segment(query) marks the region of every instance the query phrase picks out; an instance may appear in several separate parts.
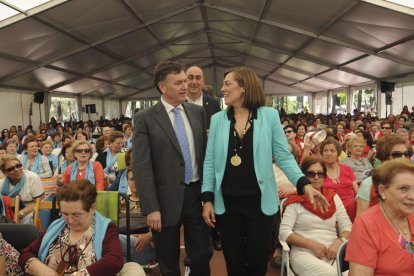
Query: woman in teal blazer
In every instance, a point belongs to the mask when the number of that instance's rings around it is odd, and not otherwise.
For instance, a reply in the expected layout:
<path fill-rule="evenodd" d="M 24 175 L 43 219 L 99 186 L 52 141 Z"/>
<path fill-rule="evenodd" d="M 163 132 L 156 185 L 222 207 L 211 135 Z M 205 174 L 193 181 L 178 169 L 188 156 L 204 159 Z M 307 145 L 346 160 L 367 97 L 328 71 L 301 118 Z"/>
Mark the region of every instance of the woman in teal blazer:
<path fill-rule="evenodd" d="M 279 200 L 276 187 L 272 164 L 272 156 L 292 183 L 296 183 L 298 191 L 303 194 L 306 184 L 306 193 L 318 203 L 325 204 L 323 196 L 311 187 L 308 180 L 302 173 L 288 147 L 277 110 L 263 106 L 265 102 L 264 92 L 256 75 L 251 69 L 243 67 L 236 67 L 225 72 L 222 90 L 225 102 L 229 108 L 212 116 L 204 166 L 202 190 L 203 210 L 203 216 L 206 223 L 211 227 L 215 227 L 216 218 L 223 245 L 223 251 L 226 261 L 228 275 L 253 275 L 258 276 L 266 274 L 269 249 L 274 223 L 274 217 L 278 210 Z"/>

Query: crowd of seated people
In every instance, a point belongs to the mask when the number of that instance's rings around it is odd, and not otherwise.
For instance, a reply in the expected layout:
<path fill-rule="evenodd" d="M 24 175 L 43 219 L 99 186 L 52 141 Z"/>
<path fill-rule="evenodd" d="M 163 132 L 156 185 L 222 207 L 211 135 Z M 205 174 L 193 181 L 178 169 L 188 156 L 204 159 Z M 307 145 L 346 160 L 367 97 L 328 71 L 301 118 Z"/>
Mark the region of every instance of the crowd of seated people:
<path fill-rule="evenodd" d="M 300 274 L 303 270 L 306 275 L 313 274 L 302 267 L 306 262 L 297 256 L 303 254 L 306 261 L 311 255 L 325 264 L 313 263 L 317 272 L 322 266 L 325 271 L 332 271 L 331 260 L 338 247 L 340 238 L 348 238 L 351 229 L 350 224 L 370 207 L 384 202 L 378 199 L 378 189 L 371 176 L 376 167 L 382 168 L 388 161 L 402 157 L 413 161 L 414 137 L 414 113 L 404 112 L 396 116 L 390 115 L 383 119 L 365 113 L 316 115 L 306 112 L 295 114 L 287 114 L 281 111 L 281 120 L 290 149 L 298 163 L 310 175 L 309 168 L 317 167 L 312 176 L 308 176 L 313 185 L 321 185 L 321 191 L 332 191 L 328 199 L 336 208 L 330 218 L 322 219 L 307 209 L 299 199 L 287 204 L 285 214 L 290 214 L 282 224 L 280 238 L 287 241 L 295 248 L 291 253 L 293 269 Z M 138 198 L 133 189 L 132 172 L 125 167 L 118 171 L 117 160 L 118 154 L 131 148 L 132 126 L 129 121 L 114 120 L 112 121 L 51 123 L 41 125 L 38 130 L 30 126 L 24 130 L 21 126 L 2 129 L 0 140 L 0 171 L 0 188 L 3 195 L 14 196 L 20 194 L 24 206 L 20 215 L 22 223 L 31 223 L 35 199 L 44 196 L 42 183 L 51 177 L 56 177 L 56 184 L 67 185 L 73 181 L 87 180 L 93 184 L 96 190 L 116 190 L 129 194 L 131 202 L 138 202 Z M 331 220 L 342 224 L 340 234 L 328 241 L 317 241 L 319 253 L 300 242 L 308 238 L 307 233 L 302 233 L 299 226 L 295 229 L 291 214 L 295 213 L 296 219 L 300 219 L 303 214 L 330 225 Z M 131 244 L 135 261 L 143 265 L 148 261 L 155 261 L 154 253 L 151 249 L 151 232 L 135 234 Z M 285 198 L 294 197 L 296 192 L 295 187 L 291 184 L 279 187 L 282 182 L 277 181 L 279 196 Z M 354 267 L 367 266 L 375 270 L 371 261 L 366 263 L 350 256 L 350 261 L 355 263 Z M 382 186 L 387 187 L 393 180 L 386 179 Z M 120 236 L 122 247 L 125 254 L 124 236 Z M 294 232 L 300 236 L 299 244 L 295 238 Z M 316 162 L 306 165 L 309 160 Z M 407 218 L 411 226 L 411 216 Z M 144 261 L 137 261 L 144 257 Z M 318 231 L 316 228 L 309 231 Z"/>

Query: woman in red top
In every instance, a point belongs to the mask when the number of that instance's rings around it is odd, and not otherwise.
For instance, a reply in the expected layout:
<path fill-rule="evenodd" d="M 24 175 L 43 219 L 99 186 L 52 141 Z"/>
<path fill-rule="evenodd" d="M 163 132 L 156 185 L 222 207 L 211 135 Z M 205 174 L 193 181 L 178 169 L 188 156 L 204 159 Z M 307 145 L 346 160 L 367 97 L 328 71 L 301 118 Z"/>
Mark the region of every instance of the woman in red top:
<path fill-rule="evenodd" d="M 350 218 L 352 222 L 355 218 L 356 210 L 355 194 L 358 190 L 358 185 L 356 181 L 356 178 L 350 166 L 343 164 L 339 164 L 338 157 L 341 152 L 341 147 L 338 141 L 332 138 L 328 138 L 324 141 L 323 141 L 320 148 L 321 154 L 325 162 L 327 169 L 327 176 L 324 182 L 324 188 L 334 189 L 338 195 L 341 199 Z"/>
<path fill-rule="evenodd" d="M 90 161 L 92 154 L 92 148 L 90 144 L 85 141 L 79 140 L 75 142 L 71 149 L 75 157 L 76 161 L 69 166 L 64 172 L 62 177 L 65 184 L 67 184 L 75 180 L 81 180 L 86 179 L 96 186 L 97 191 L 104 191 L 104 173 L 102 165 L 98 162 L 94 162 Z"/>
<path fill-rule="evenodd" d="M 414 233 L 414 165 L 407 160 L 402 158 L 398 158 L 384 163 L 374 171 L 373 177 L 373 181 L 376 191 L 379 196 L 380 203 L 370 208 L 355 219 L 346 252 L 346 258 L 350 263 L 350 275 L 396 275 L 403 276 L 414 275 L 414 245 L 413 241 Z"/>

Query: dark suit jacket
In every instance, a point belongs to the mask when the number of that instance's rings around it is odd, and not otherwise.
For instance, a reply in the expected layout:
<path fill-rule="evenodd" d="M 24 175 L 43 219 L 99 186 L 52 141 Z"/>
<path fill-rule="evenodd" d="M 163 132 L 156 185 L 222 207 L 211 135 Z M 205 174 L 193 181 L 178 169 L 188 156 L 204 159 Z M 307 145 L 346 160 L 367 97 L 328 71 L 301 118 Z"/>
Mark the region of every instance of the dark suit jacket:
<path fill-rule="evenodd" d="M 172 226 L 176 224 L 180 218 L 184 194 L 184 161 L 178 141 L 171 122 L 163 104 L 160 101 L 157 105 L 136 114 L 134 120 L 135 122 L 133 140 L 132 168 L 136 186 L 142 207 L 143 214 L 146 215 L 154 211 L 160 210 L 162 226 Z M 206 128 L 204 111 L 202 107 L 188 103 L 182 103 L 192 129 L 194 140 L 195 149 L 200 179 L 202 182 L 202 172 L 204 156 L 206 144 Z"/>
<path fill-rule="evenodd" d="M 211 116 L 218 112 L 221 111 L 220 103 L 219 99 L 218 99 L 206 94 L 203 94 L 203 105 L 206 115 L 206 121 L 207 129 L 211 128 L 210 127 Z"/>

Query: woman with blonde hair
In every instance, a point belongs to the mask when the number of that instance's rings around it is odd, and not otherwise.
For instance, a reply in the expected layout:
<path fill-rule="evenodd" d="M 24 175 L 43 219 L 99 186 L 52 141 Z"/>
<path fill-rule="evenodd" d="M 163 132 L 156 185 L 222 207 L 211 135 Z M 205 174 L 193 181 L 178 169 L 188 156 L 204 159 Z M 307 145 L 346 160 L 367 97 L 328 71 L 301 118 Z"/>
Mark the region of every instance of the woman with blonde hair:
<path fill-rule="evenodd" d="M 351 167 L 356 177 L 357 182 L 360 183 L 366 178 L 365 173 L 372 171 L 373 168 L 370 162 L 366 157 L 362 157 L 362 153 L 365 146 L 365 142 L 362 137 L 355 137 L 350 139 L 347 143 L 347 148 L 350 154 L 348 157 L 344 158 L 339 161 L 341 164 L 345 164 Z"/>
<path fill-rule="evenodd" d="M 86 179 L 96 186 L 97 191 L 104 191 L 104 172 L 102 166 L 99 162 L 92 162 L 90 159 L 92 155 L 92 149 L 91 145 L 87 142 L 82 140 L 77 140 L 73 145 L 71 149 L 72 152 L 75 157 L 76 161 L 71 164 L 63 173 L 62 178 L 64 183 L 67 184 L 72 181 Z"/>

